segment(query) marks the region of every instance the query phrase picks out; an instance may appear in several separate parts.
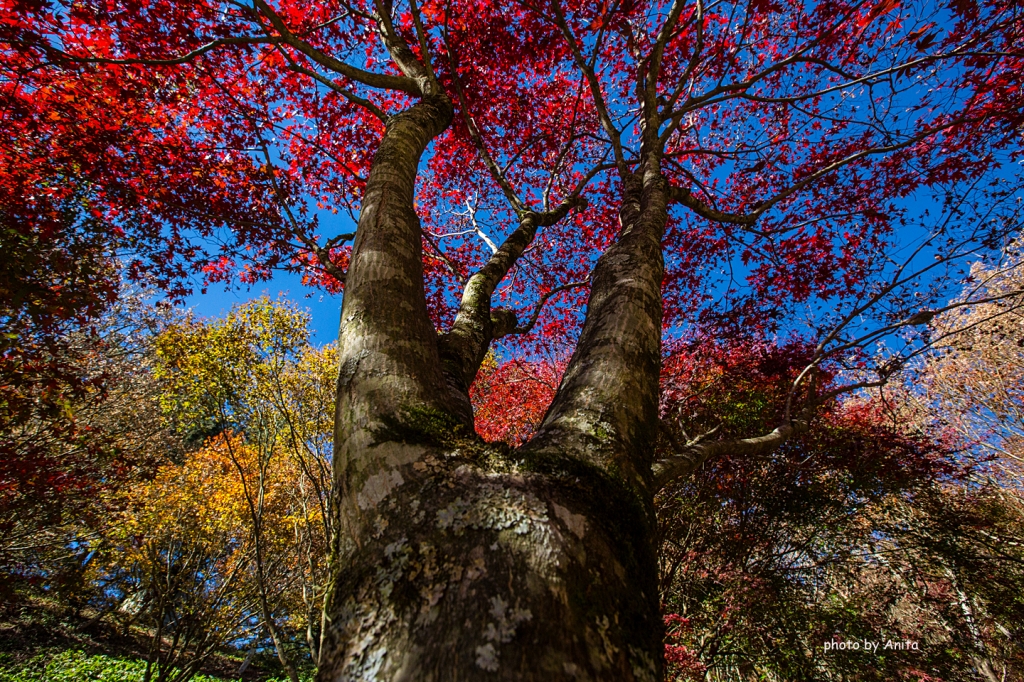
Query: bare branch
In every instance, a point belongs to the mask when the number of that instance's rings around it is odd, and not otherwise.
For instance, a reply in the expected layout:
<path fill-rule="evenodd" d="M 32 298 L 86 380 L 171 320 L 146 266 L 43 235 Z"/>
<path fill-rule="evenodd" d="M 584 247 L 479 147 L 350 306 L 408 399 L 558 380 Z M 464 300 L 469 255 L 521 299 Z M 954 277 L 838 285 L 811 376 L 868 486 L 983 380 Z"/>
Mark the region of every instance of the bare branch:
<path fill-rule="evenodd" d="M 618 170 L 623 178 L 631 174 L 624 155 L 621 140 L 621 133 L 614 125 L 609 114 L 597 77 L 592 65 L 587 62 L 581 51 L 580 46 L 567 23 L 559 1 L 555 0 L 552 4 L 555 18 L 555 23 L 565 37 L 578 68 L 582 71 L 587 80 L 591 93 L 601 124 L 609 138 Z"/>
<path fill-rule="evenodd" d="M 588 285 L 590 280 L 584 280 L 580 281 L 576 281 L 561 285 L 551 290 L 542 296 L 535 306 L 527 325 L 518 326 L 508 333 L 517 335 L 529 333 L 535 325 L 544 307 L 549 299 L 564 291 Z"/>
<path fill-rule="evenodd" d="M 87 63 L 121 65 L 148 65 L 152 66 L 177 65 L 187 63 L 222 46 L 231 45 L 275 44 L 283 42 L 283 38 L 277 37 L 238 36 L 215 39 L 187 53 L 178 56 L 165 58 L 119 58 L 85 57 L 76 56 L 50 46 L 43 49 L 49 54 L 61 60 L 77 63 Z"/>
<path fill-rule="evenodd" d="M 476 215 L 477 207 L 471 204 L 471 203 L 468 199 L 466 203 L 468 214 L 468 216 L 474 231 L 480 238 L 486 244 L 493 254 L 498 251 L 498 247 L 482 229 L 481 229 L 476 220 Z"/>

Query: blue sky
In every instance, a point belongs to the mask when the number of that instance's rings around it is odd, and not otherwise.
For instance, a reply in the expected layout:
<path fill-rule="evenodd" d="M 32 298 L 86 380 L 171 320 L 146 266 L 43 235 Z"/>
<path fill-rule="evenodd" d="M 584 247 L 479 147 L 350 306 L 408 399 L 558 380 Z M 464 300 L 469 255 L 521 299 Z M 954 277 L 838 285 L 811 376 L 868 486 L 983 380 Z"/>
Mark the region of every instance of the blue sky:
<path fill-rule="evenodd" d="M 323 345 L 337 340 L 342 294 L 334 295 L 302 285 L 300 274 L 277 271 L 271 280 L 257 283 L 248 289 L 225 290 L 222 285 L 214 284 L 209 286 L 206 294 L 196 293 L 186 298 L 186 305 L 197 314 L 206 318 L 223 317 L 233 306 L 264 295 L 274 298 L 285 298 L 308 310 L 312 317 L 311 324 L 312 341 L 317 345 Z"/>

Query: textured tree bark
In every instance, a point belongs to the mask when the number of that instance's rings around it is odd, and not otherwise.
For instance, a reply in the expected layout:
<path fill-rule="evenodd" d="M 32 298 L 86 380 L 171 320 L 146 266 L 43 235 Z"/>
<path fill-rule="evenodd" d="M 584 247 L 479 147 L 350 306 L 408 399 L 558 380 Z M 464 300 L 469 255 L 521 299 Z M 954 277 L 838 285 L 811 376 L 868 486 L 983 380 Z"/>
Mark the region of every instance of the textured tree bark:
<path fill-rule="evenodd" d="M 518 452 L 484 444 L 473 434 L 466 393 L 483 339 L 494 334 L 489 308 L 490 282 L 478 282 L 480 300 L 466 300 L 466 324 L 444 340 L 446 363 L 427 313 L 422 278 L 419 223 L 411 207 L 417 164 L 426 144 L 447 126 L 452 110 L 446 99 L 429 97 L 391 119 L 371 171 L 346 284 L 340 339 L 341 364 L 335 439 L 335 515 L 338 520 L 331 593 L 318 679 L 327 680 L 660 680 L 662 675 L 662 627 L 659 612 L 649 466 L 641 454 L 657 433 L 656 408 L 660 329 L 661 231 L 664 227 L 664 191 L 634 191 L 618 244 L 600 260 L 582 342 L 540 438 Z M 588 386 L 598 397 L 587 403 Z"/>
<path fill-rule="evenodd" d="M 659 173 L 647 180 L 627 175 L 620 215 L 621 230 L 617 241 L 601 256 L 596 267 L 583 329 L 556 396 L 534 439 L 526 447 L 531 454 L 562 452 L 611 474 L 642 498 L 649 497 L 652 461 L 648 458 L 657 435 L 662 309 L 661 286 L 664 270 L 661 241 L 667 220 L 667 185 Z"/>
<path fill-rule="evenodd" d="M 654 567 L 644 510 L 608 478 L 584 466 L 532 471 L 495 465 L 496 453 L 472 453 L 472 446 L 444 448 L 393 442 L 375 446 L 397 463 L 387 476 L 361 490 L 367 502 L 363 525 L 353 532 L 336 580 L 328 642 L 321 657 L 320 680 L 660 680 L 660 629 Z"/>
<path fill-rule="evenodd" d="M 451 414 L 454 410 L 440 367 L 436 332 L 428 316 L 423 282 L 420 222 L 413 209 L 413 197 L 419 159 L 427 144 L 448 126 L 453 112 L 450 101 L 443 97 L 426 98 L 389 120 L 386 132 L 374 159 L 365 194 L 347 276 L 339 337 L 340 368 L 336 410 L 334 472 L 342 497 L 349 497 L 348 479 L 379 465 L 375 458 L 366 456 L 366 449 L 376 438 L 375 433 L 408 416 Z M 468 424 L 472 415 L 461 415 L 463 424 Z"/>

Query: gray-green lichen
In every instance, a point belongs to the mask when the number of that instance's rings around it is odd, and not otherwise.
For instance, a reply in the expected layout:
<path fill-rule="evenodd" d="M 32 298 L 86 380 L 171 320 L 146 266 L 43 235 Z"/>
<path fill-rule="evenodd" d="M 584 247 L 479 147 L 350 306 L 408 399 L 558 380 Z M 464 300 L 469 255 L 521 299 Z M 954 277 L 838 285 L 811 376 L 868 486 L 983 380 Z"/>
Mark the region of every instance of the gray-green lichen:
<path fill-rule="evenodd" d="M 459 536 L 468 528 L 479 530 L 486 529 L 498 531 L 509 530 L 518 535 L 524 535 L 548 522 L 547 509 L 546 505 L 532 493 L 520 491 L 495 484 L 483 484 L 472 496 L 456 498 L 452 503 L 437 512 L 436 519 L 437 529 L 450 530 Z"/>
<path fill-rule="evenodd" d="M 477 666 L 485 670 L 494 671 L 499 668 L 499 654 L 497 646 L 511 641 L 515 635 L 517 629 L 520 624 L 531 620 L 533 616 L 529 609 L 522 609 L 515 607 L 509 610 L 509 604 L 498 595 L 490 599 L 491 606 L 489 613 L 493 620 L 487 623 L 484 634 L 485 643 L 475 648 Z"/>

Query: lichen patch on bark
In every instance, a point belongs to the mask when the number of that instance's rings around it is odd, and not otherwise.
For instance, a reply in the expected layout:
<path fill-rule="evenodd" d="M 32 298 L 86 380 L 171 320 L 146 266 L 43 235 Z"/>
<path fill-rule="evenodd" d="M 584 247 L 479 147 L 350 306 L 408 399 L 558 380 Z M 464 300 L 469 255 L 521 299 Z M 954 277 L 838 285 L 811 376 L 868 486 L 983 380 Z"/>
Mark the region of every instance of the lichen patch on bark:
<path fill-rule="evenodd" d="M 555 514 L 567 527 L 573 534 L 582 539 L 586 532 L 586 517 L 580 514 L 575 514 L 556 502 L 552 503 Z"/>
<path fill-rule="evenodd" d="M 393 469 L 372 475 L 366 480 L 361 490 L 356 495 L 357 506 L 364 511 L 374 508 L 393 490 L 405 482 L 398 470 Z"/>

